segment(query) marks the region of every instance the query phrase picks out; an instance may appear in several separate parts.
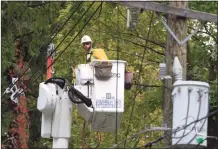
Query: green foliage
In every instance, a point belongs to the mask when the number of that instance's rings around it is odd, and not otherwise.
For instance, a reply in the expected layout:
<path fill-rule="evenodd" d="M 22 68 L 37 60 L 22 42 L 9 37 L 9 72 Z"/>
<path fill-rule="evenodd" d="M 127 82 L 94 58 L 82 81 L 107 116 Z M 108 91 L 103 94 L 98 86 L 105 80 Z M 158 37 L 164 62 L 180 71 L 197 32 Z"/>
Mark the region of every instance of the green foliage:
<path fill-rule="evenodd" d="M 84 24 L 100 4 L 100 2 L 96 2 L 82 19 L 81 16 L 93 2 L 82 2 L 82 5 L 78 8 L 73 16 L 65 26 L 59 33 L 53 42 L 56 46 L 58 52 L 55 58 L 62 52 L 71 41 L 75 38 L 73 42 L 58 60 L 54 63 L 55 76 L 67 78 L 70 83 L 72 79 L 72 74 L 71 67 L 76 67 L 77 65 L 85 62 L 85 53 L 79 41 L 83 35 L 90 35 L 94 42 L 93 47 L 100 47 L 104 49 L 110 59 L 120 59 L 128 61 L 128 68 L 134 72 L 136 83 L 156 85 L 163 86 L 158 78 L 159 74 L 159 62 L 164 61 L 164 54 L 166 38 L 166 31 L 163 25 L 159 20 L 157 16 L 150 11 L 146 11 L 139 13 L 136 27 L 135 29 L 127 29 L 126 24 L 126 7 L 117 5 L 109 2 L 104 2 L 101 8 L 77 38 L 75 37 Z M 40 71 L 31 81 L 35 79 L 39 73 L 45 70 L 46 46 L 38 50 L 42 43 L 47 43 L 51 37 L 50 34 L 57 26 L 61 26 L 74 10 L 81 2 L 74 2 L 66 2 L 64 8 L 61 2 L 49 2 L 41 5 L 41 2 L 2 2 L 2 73 L 13 62 L 14 46 L 13 42 L 15 37 L 22 36 L 25 46 L 27 46 L 30 57 L 39 54 L 39 58 L 31 65 L 31 71 L 32 75 L 36 71 Z M 125 91 L 125 110 L 117 136 L 118 143 L 140 131 L 152 125 L 157 127 L 162 125 L 162 117 L 163 87 L 141 87 L 134 85 L 131 91 Z M 188 43 L 189 47 L 188 56 L 190 60 L 188 64 L 188 75 L 194 80 L 209 82 L 211 86 L 210 93 L 211 103 L 212 107 L 217 105 L 216 96 L 217 98 L 217 81 L 216 77 L 211 79 L 209 72 L 218 72 L 214 69 L 209 67 L 217 62 L 215 43 L 217 34 L 216 25 L 212 23 L 207 23 L 201 29 L 199 33 L 192 38 Z M 30 117 L 30 138 L 29 142 L 30 148 L 45 147 L 52 148 L 52 139 L 44 139 L 40 137 L 41 114 L 36 109 L 36 102 L 33 97 L 28 96 L 29 100 L 28 105 Z M 83 120 L 78 113 L 74 105 L 72 128 L 70 143 L 70 147 L 75 148 L 82 148 L 84 138 L 82 138 Z M 160 136 L 163 132 L 149 132 L 140 135 L 127 142 L 126 146 L 131 148 L 140 146 L 151 141 Z M 217 11 L 215 7 L 216 2 L 189 2 L 190 9 L 214 13 Z M 115 143 L 115 134 L 111 133 L 101 133 L 102 138 L 100 148 L 107 148 L 112 147 Z M 86 143 L 95 148 L 98 142 L 96 137 L 96 133 L 91 132 L 87 125 L 84 130 Z M 6 131 L 10 120 L 10 116 L 5 116 L 2 120 L 2 128 Z M 33 93 L 38 95 L 38 83 L 44 79 L 43 75 L 31 88 Z M 188 20 L 189 32 L 198 25 L 196 21 Z M 81 20 L 66 39 L 62 42 L 63 39 L 76 23 L 80 18 Z M 2 76 L 2 89 L 7 88 L 7 83 Z M 144 58 L 142 61 L 143 52 L 146 47 Z M 142 62 L 142 70 L 139 74 L 139 72 Z M 119 147 L 124 147 L 122 142 Z M 158 147 L 162 147 L 161 142 Z M 148 27 L 151 22 L 151 28 Z M 138 93 L 135 98 L 135 93 Z M 131 118 L 131 111 L 133 114 Z"/>
<path fill-rule="evenodd" d="M 191 1 L 188 3 L 189 9 L 200 11 L 201 11 L 209 13 L 217 14 L 217 10 L 218 2 L 216 1 Z"/>
<path fill-rule="evenodd" d="M 2 125 L 1 132 L 1 136 L 2 136 L 6 133 L 7 134 L 9 126 L 9 124 L 13 119 L 12 113 L 9 111 L 10 112 L 6 112 L 5 111 L 4 116 L 0 117 L 4 120 L 2 121 L 1 122 L 1 127 Z"/>
<path fill-rule="evenodd" d="M 210 82 L 210 103 L 211 109 L 213 109 L 218 108 L 218 98 L 217 100 L 218 94 L 218 82 L 217 84 L 218 81 L 216 77 L 216 80 Z"/>
<path fill-rule="evenodd" d="M 49 39 L 49 35 L 54 28 L 50 27 L 52 26 L 61 8 L 60 2 L 51 2 L 43 4 L 40 2 L 11 2 L 13 1 L 7 2 L 2 2 L 1 17 L 2 20 L 1 23 L 2 30 L 1 35 L 1 57 L 2 63 L 1 72 L 1 76 L 2 87 L 1 93 L 3 93 L 8 85 L 6 79 L 3 74 L 6 68 L 11 65 L 16 66 L 14 57 L 15 47 L 14 40 L 20 37 L 22 45 L 21 50 L 25 51 L 27 49 L 28 53 L 28 57 L 24 58 L 28 62 L 32 56 L 39 54 L 39 58 L 34 60 L 30 65 L 31 71 L 30 75 L 34 73 L 37 70 L 42 69 L 41 65 L 44 67 L 43 57 L 45 57 L 45 53 L 41 52 L 40 54 L 39 48 L 42 43 L 46 43 Z M 40 138 L 40 129 L 41 125 L 40 118 L 41 114 L 36 110 L 36 103 L 32 101 L 37 99 L 27 95 L 26 94 L 27 98 L 31 101 L 28 105 L 28 109 L 34 108 L 34 114 L 30 114 L 30 138 L 29 143 L 30 147 L 38 147 L 42 146 L 43 142 L 37 146 L 34 145 L 37 144 L 35 138 L 38 133 Z M 6 113 L 5 112 L 2 118 L 2 132 L 7 132 L 8 126 L 10 121 L 12 120 L 11 115 L 13 115 L 10 105 Z M 33 94 L 38 93 L 38 81 L 34 84 L 28 82 L 32 86 L 28 86 L 31 90 Z M 31 81 L 38 77 L 35 75 Z M 6 100 L 9 97 L 5 97 Z M 37 111 L 40 114 L 37 115 Z M 4 101 L 4 107 L 5 105 L 5 100 Z M 46 49 L 41 49 L 41 51 Z M 36 114 L 37 118 L 35 118 Z M 34 6 L 39 5 L 36 7 Z"/>

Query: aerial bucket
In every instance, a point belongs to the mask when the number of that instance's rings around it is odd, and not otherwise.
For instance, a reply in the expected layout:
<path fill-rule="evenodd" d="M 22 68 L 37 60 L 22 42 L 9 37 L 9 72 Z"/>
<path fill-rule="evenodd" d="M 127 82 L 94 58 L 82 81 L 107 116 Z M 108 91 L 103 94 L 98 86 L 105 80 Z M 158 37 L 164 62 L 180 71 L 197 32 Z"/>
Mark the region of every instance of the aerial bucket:
<path fill-rule="evenodd" d="M 91 99 L 92 103 L 92 107 L 88 107 L 83 103 L 77 105 L 79 115 L 81 115 L 86 121 L 91 123 L 91 130 L 98 132 L 116 132 L 120 126 L 122 115 L 124 111 L 124 88 L 125 70 L 126 62 L 121 60 L 94 60 L 89 64 L 83 65 L 85 64 L 79 65 L 76 76 L 77 83 L 74 87 L 79 91 L 85 96 Z M 88 83 L 90 84 L 84 83 L 88 81 L 92 83 Z M 99 64 L 106 64 L 104 65 L 98 65 Z M 97 69 L 96 68 L 97 65 Z"/>

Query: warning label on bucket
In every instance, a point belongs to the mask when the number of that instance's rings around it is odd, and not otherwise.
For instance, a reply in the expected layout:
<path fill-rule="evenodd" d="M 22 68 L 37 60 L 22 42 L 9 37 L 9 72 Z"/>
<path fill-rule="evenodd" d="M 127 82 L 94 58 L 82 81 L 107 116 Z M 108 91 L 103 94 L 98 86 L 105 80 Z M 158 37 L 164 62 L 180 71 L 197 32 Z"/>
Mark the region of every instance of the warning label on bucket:
<path fill-rule="evenodd" d="M 121 108 L 121 100 L 111 99 L 107 100 L 109 99 L 106 99 L 102 100 L 96 100 L 96 108 Z"/>

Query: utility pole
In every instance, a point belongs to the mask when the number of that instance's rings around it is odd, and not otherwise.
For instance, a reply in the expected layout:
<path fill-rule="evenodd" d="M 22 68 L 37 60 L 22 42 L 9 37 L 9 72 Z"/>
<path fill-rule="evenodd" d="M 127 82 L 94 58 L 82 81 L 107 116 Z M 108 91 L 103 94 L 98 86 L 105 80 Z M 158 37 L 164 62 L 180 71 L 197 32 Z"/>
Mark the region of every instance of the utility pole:
<path fill-rule="evenodd" d="M 187 58 L 187 46 L 186 42 L 199 30 L 197 29 L 187 37 L 187 26 L 186 19 L 188 18 L 217 23 L 218 22 L 216 14 L 212 14 L 204 12 L 192 10 L 188 9 L 188 2 L 183 0 L 184 1 L 173 1 L 168 3 L 171 5 L 167 5 L 153 2 L 142 2 L 144 1 L 134 2 L 129 1 L 121 2 L 113 2 L 119 4 L 124 5 L 129 8 L 129 7 L 134 8 L 139 8 L 145 10 L 149 10 L 157 12 L 157 14 L 162 13 L 168 14 L 167 25 L 160 16 L 160 19 L 164 25 L 167 30 L 167 41 L 165 54 L 166 58 L 166 68 L 167 66 L 166 75 L 164 81 L 165 82 L 164 109 L 164 123 L 163 121 L 164 126 L 168 128 L 172 128 L 172 114 L 173 114 L 171 93 L 172 91 L 172 86 L 175 80 L 172 75 L 172 70 L 174 57 L 177 56 L 182 66 L 182 73 L 183 80 L 186 80 L 186 76 L 187 68 L 186 64 Z M 171 134 L 168 135 L 170 136 L 164 139 L 164 146 L 171 146 Z"/>
<path fill-rule="evenodd" d="M 187 44 L 185 43 L 182 45 L 178 44 L 178 43 L 168 31 L 167 34 L 166 55 L 167 75 L 172 77 L 168 79 L 165 79 L 165 86 L 166 86 L 165 90 L 165 94 L 164 123 L 166 127 L 171 128 L 172 128 L 172 120 L 173 108 L 172 103 L 171 92 L 172 86 L 174 82 L 174 79 L 172 73 L 172 69 L 174 57 L 177 56 L 182 66 L 183 78 L 183 80 L 186 80 L 186 69 L 187 49 Z M 169 14 L 168 15 L 168 25 L 180 41 L 184 40 L 186 38 L 187 34 L 187 25 L 186 20 L 187 18 L 175 15 Z M 185 8 L 185 10 L 188 6 L 188 2 L 184 1 L 172 1 L 171 3 L 170 1 L 170 6 L 176 7 L 179 8 Z M 170 135 L 164 139 L 164 142 L 166 146 L 170 146 L 172 143 L 171 135 Z"/>

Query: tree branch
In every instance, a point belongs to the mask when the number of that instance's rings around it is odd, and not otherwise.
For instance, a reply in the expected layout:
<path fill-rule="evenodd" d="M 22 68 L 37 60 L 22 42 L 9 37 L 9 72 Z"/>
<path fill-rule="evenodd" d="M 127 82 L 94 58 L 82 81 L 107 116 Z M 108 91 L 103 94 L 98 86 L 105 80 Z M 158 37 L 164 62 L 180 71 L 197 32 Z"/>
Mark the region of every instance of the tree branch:
<path fill-rule="evenodd" d="M 138 38 L 142 39 L 146 41 L 147 40 L 147 41 L 157 45 L 163 48 L 165 48 L 165 44 L 161 43 L 157 43 L 157 42 L 147 39 L 146 39 L 140 36 L 138 32 L 135 30 L 137 34 L 137 35 L 132 34 L 134 33 L 128 33 L 117 31 L 115 32 L 118 32 L 122 34 L 127 34 Z M 126 20 L 128 19 L 123 15 L 121 11 L 119 9 L 119 14 Z M 148 11 L 147 13 L 149 14 Z M 102 21 L 102 23 L 103 23 L 103 22 Z M 104 25 L 105 25 L 105 24 L 104 23 Z"/>
<path fill-rule="evenodd" d="M 147 129 L 147 128 L 137 133 L 136 133 L 133 135 L 129 137 L 121 142 L 117 144 L 116 143 L 116 147 L 119 145 L 123 144 L 124 142 L 131 139 L 140 137 L 140 134 L 151 132 L 158 131 L 172 131 L 172 129 L 168 128 L 156 127 L 152 127 L 154 128 Z"/>
<path fill-rule="evenodd" d="M 112 31 L 116 32 L 117 33 L 118 32 L 120 34 L 124 34 L 133 36 L 146 41 L 150 42 L 163 48 L 165 48 L 165 45 L 163 43 L 159 43 L 149 39 L 146 39 L 142 37 L 139 35 L 135 35 L 132 33 L 127 33 L 123 32 L 113 29 L 112 29 L 107 25 L 103 22 L 101 20 L 101 23 Z"/>
<path fill-rule="evenodd" d="M 206 31 L 206 32 L 198 30 L 200 31 L 197 32 L 202 33 L 204 33 L 208 35 L 214 39 L 214 41 L 216 41 L 216 37 L 215 37 L 210 33 L 205 24 L 204 23 L 204 27 Z M 192 27 L 187 27 L 190 29 L 194 30 L 194 28 Z"/>
<path fill-rule="evenodd" d="M 25 36 L 28 36 L 34 33 L 34 31 L 31 31 L 31 32 L 23 34 L 24 35 L 19 35 L 14 37 L 14 42 L 17 38 L 21 38 Z"/>
<path fill-rule="evenodd" d="M 165 54 L 161 52 L 157 51 L 152 48 L 147 46 L 147 47 L 144 46 L 144 45 L 131 41 L 126 39 L 120 38 L 121 40 L 126 41 L 135 45 L 140 46 L 144 48 L 146 48 L 155 53 L 157 53 L 157 54 L 165 56 Z M 115 35 L 115 37 L 116 37 L 116 36 Z"/>
<path fill-rule="evenodd" d="M 211 36 L 214 40 L 215 42 L 216 40 L 216 39 L 208 29 L 206 25 L 206 24 L 205 22 L 204 27 L 205 29 L 207 34 Z"/>
<path fill-rule="evenodd" d="M 146 47 L 143 45 L 129 40 L 122 38 L 119 37 L 113 34 L 106 32 L 103 33 L 107 33 L 107 34 L 112 36 L 113 37 L 118 38 L 122 40 L 133 44 L 141 47 L 146 48 L 149 50 L 160 55 L 166 56 L 165 55 L 165 54 L 161 52 L 157 51 L 152 48 L 147 46 L 148 47 Z M 96 29 L 96 31 L 97 31 L 97 30 Z"/>
<path fill-rule="evenodd" d="M 126 54 L 126 55 L 130 55 L 135 56 L 139 58 L 144 58 L 142 56 L 137 54 L 125 52 L 120 50 L 118 52 Z M 161 62 L 153 60 L 147 59 L 146 58 L 147 61 L 155 63 L 159 63 L 157 64 L 161 63 Z M 113 50 L 109 49 L 108 48 L 104 46 L 104 50 L 105 49 L 108 51 L 113 51 L 117 52 L 117 50 Z"/>
<path fill-rule="evenodd" d="M 143 40 L 147 40 L 147 41 L 159 46 L 163 48 L 165 48 L 165 45 L 162 43 L 158 43 L 152 40 L 148 39 L 146 39 L 140 36 L 141 35 L 137 36 L 136 35 L 129 33 L 127 33 L 123 32 L 125 33 L 120 32 L 123 34 L 127 34 L 138 38 Z"/>
<path fill-rule="evenodd" d="M 135 84 L 133 83 L 132 85 L 144 87 L 163 87 L 167 89 L 172 91 L 172 88 L 170 88 L 166 86 L 155 85 L 143 84 Z"/>
<path fill-rule="evenodd" d="M 43 6 L 51 2 L 49 1 L 45 2 L 42 2 L 38 4 L 28 5 L 27 3 L 27 7 L 29 7 L 34 8 Z"/>

